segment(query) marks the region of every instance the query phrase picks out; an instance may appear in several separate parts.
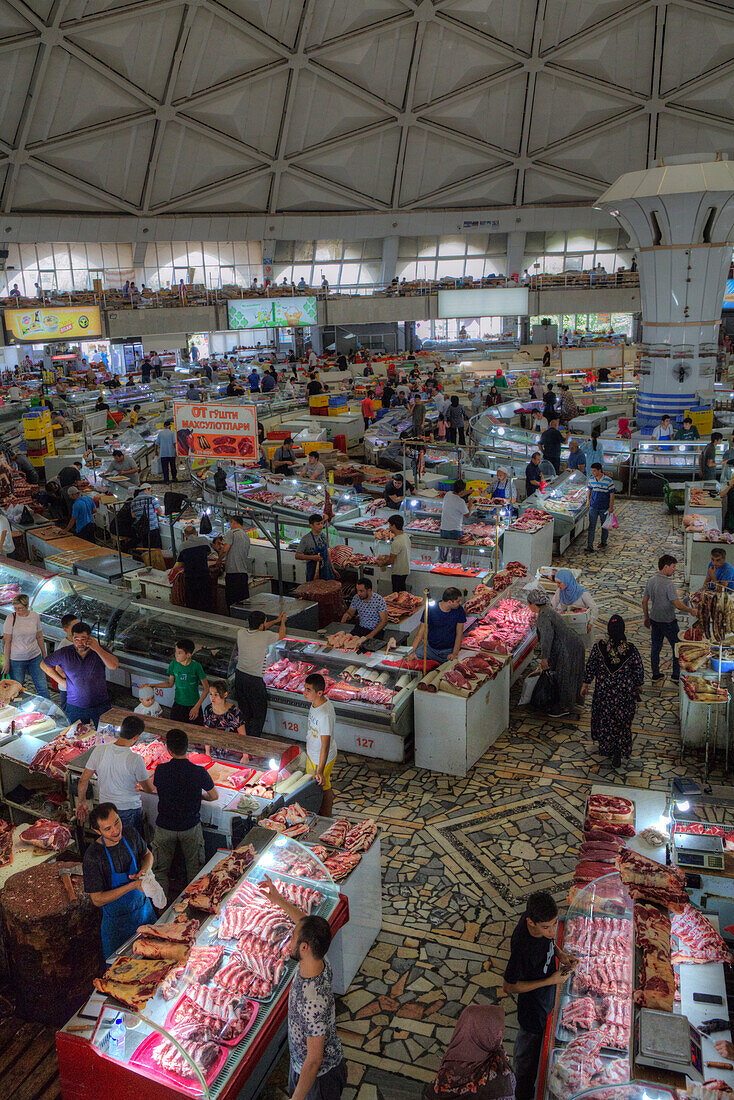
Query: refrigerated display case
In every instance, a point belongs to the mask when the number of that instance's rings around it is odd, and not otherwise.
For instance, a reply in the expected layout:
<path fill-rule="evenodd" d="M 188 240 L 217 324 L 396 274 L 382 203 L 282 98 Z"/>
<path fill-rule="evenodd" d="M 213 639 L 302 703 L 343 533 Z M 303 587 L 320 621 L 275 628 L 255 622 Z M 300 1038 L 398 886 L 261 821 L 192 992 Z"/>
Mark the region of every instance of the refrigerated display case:
<path fill-rule="evenodd" d="M 333 684 L 327 686 L 327 695 L 333 702 L 336 714 L 336 735 L 340 749 L 385 760 L 401 761 L 405 758 L 413 730 L 413 691 L 418 680 L 417 673 L 401 669 L 401 651 L 393 651 L 388 659 L 396 662 L 391 665 L 384 662 L 385 653 L 364 654 L 330 648 L 321 640 L 304 638 L 276 641 L 268 652 L 265 680 L 268 689 L 269 705 L 265 731 L 275 736 L 286 736 L 301 742 L 306 740 L 309 706 L 302 694 L 303 677 L 312 672 L 322 672 Z"/>
<path fill-rule="evenodd" d="M 58 810 L 60 802 L 61 782 L 35 774 L 29 783 L 30 765 L 41 750 L 68 728 L 69 723 L 62 709 L 49 699 L 25 691 L 9 706 L 3 707 L 0 713 L 0 798 L 7 807 L 11 823 L 39 817 L 53 817 Z M 55 795 L 51 803 L 45 806 L 48 794 Z"/>
<path fill-rule="evenodd" d="M 56 1035 L 62 1098 L 66 1100 L 81 1100 L 91 1094 L 127 1097 L 145 1095 L 172 1099 L 183 1095 L 218 1100 L 246 1100 L 257 1095 L 285 1047 L 289 986 L 297 964 L 286 955 L 285 944 L 277 946 L 283 963 L 268 972 L 277 977 L 268 996 L 238 995 L 232 964 L 237 939 L 219 938 L 229 931 L 225 918 L 232 907 L 232 895 L 260 885 L 265 875 L 280 880 L 286 890 L 307 887 L 312 912 L 327 919 L 334 934 L 348 922 L 348 904 L 321 861 L 309 849 L 294 840 L 258 828 L 247 835 L 240 848 L 253 844 L 255 859 L 223 901 L 220 913 L 211 916 L 190 908 L 189 912 L 202 920 L 195 939 L 195 947 L 222 947 L 221 961 L 198 976 L 184 966 L 182 975 L 160 984 L 152 997 L 134 1012 L 105 995 L 95 994 Z M 191 1000 L 202 993 L 230 994 L 220 998 L 221 1021 L 233 1021 L 228 1033 L 220 1025 L 209 1071 L 199 1072 L 189 1058 L 180 1058 L 178 1074 L 158 1065 L 152 1051 L 161 1041 L 184 1037 L 177 1019 L 191 1012 Z M 125 1023 L 124 1043 L 115 1050 L 110 1038 L 112 1024 L 120 1012 Z M 219 852 L 203 867 L 203 877 L 230 853 Z M 172 907 L 161 916 L 161 923 L 171 921 L 175 914 Z M 230 1006 L 239 1004 L 242 1010 L 234 1015 Z"/>
<path fill-rule="evenodd" d="M 665 482 L 682 482 L 695 480 L 699 475 L 699 455 L 707 443 L 706 439 L 696 441 L 674 442 L 639 442 L 636 449 L 634 466 L 637 488 L 639 492 L 651 495 L 662 495 Z M 717 469 L 720 469 L 724 454 L 730 445 L 728 440 L 717 445 L 716 450 Z M 602 439 L 602 444 L 606 450 L 606 440 Z"/>
<path fill-rule="evenodd" d="M 629 1082 L 632 1029 L 632 993 L 636 979 L 634 930 L 631 899 L 617 872 L 596 879 L 576 894 L 568 909 L 563 930 L 563 950 L 579 958 L 580 962 L 557 992 L 554 1010 L 549 1018 L 539 1073 L 538 1097 L 547 1100 L 566 1100 L 585 1095 L 585 1089 Z M 587 1049 L 576 1041 L 605 1026 L 602 1046 L 589 1041 Z"/>
<path fill-rule="evenodd" d="M 94 585 L 72 576 L 58 575 L 49 577 L 38 586 L 31 600 L 31 608 L 39 614 L 44 638 L 56 642 L 61 641 L 65 635 L 60 623 L 62 616 L 73 613 L 81 622 L 86 622 L 91 628 L 93 637 L 106 648 L 112 648 L 117 624 L 124 609 L 128 607 L 133 597 L 131 592 L 114 588 L 108 585 Z"/>
<path fill-rule="evenodd" d="M 12 600 L 17 593 L 27 595 L 30 601 L 44 581 L 50 579 L 50 574 L 46 571 L 28 564 L 17 562 L 6 557 L 0 557 L 0 613 L 0 622 L 4 622 L 5 618 L 13 612 Z"/>
<path fill-rule="evenodd" d="M 561 554 L 566 550 L 571 540 L 588 527 L 588 504 L 587 479 L 577 471 L 566 471 L 548 482 L 544 490 L 538 490 L 523 501 L 520 506 L 521 513 L 532 507 L 553 516 L 554 538 L 559 540 Z"/>
<path fill-rule="evenodd" d="M 226 679 L 233 673 L 235 665 L 238 622 L 202 612 L 193 615 L 189 609 L 168 604 L 162 601 L 129 599 L 114 618 L 113 651 L 128 672 L 146 675 L 167 675 L 168 664 L 173 658 L 174 639 L 178 637 L 187 637 L 195 644 L 194 659 L 200 662 L 208 679 Z"/>

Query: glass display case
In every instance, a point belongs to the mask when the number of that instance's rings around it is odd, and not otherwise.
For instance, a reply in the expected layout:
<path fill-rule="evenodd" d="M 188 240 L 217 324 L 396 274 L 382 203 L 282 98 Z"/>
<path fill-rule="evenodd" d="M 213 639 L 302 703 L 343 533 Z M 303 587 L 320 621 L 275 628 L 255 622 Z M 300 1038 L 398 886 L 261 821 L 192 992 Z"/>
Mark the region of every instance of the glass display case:
<path fill-rule="evenodd" d="M 31 601 L 31 608 L 39 614 L 44 637 L 55 642 L 65 637 L 60 618 L 67 614 L 72 614 L 89 625 L 96 640 L 107 648 L 112 648 L 116 626 L 123 612 L 133 600 L 132 592 L 109 586 L 96 586 L 71 576 L 56 575 L 47 579 L 37 588 Z"/>
<path fill-rule="evenodd" d="M 48 572 L 30 565 L 18 562 L 4 557 L 0 557 L 0 622 L 4 622 L 5 618 L 14 611 L 12 603 L 15 596 L 21 594 L 27 595 L 30 602 L 39 588 L 50 576 Z"/>
<path fill-rule="evenodd" d="M 565 920 L 562 948 L 580 960 L 563 985 L 559 987 L 550 1024 L 551 1028 L 547 1062 L 541 1069 L 545 1078 L 543 1095 L 546 1100 L 568 1100 L 586 1094 L 585 1090 L 627 1083 L 630 1076 L 630 1044 L 632 1036 L 632 995 L 635 979 L 635 948 L 631 898 L 616 872 L 597 879 L 578 891 L 569 906 Z"/>
<path fill-rule="evenodd" d="M 698 477 L 699 455 L 709 440 L 705 439 L 694 441 L 661 443 L 652 441 L 638 443 L 635 455 L 635 471 L 638 491 L 661 495 L 664 481 L 690 481 Z M 717 469 L 721 468 L 724 454 L 730 447 L 729 440 L 718 444 L 716 448 Z M 602 445 L 606 447 L 606 440 L 602 440 Z"/>
<path fill-rule="evenodd" d="M 520 504 L 521 513 L 529 508 L 534 508 L 552 515 L 554 523 L 554 537 L 559 539 L 570 534 L 588 510 L 587 479 L 579 471 L 566 471 L 547 483 L 544 490 L 538 490 Z"/>
<path fill-rule="evenodd" d="M 281 1046 L 279 1032 L 286 1018 L 289 986 L 297 963 L 288 956 L 292 922 L 283 913 L 276 945 L 265 940 L 250 966 L 238 951 L 238 927 L 265 874 L 276 880 L 281 891 L 330 922 L 334 933 L 347 921 L 346 906 L 323 863 L 296 840 L 259 831 L 247 835 L 253 839 L 254 861 L 226 895 L 213 916 L 190 907 L 189 912 L 201 920 L 194 942 L 196 955 L 170 973 L 135 1011 L 106 994 L 95 994 L 59 1032 L 57 1046 L 66 1100 L 78 1100 L 105 1085 L 112 1095 L 131 1095 L 134 1087 L 141 1093 L 165 1085 L 166 1094 L 232 1100 L 247 1086 L 249 1096 L 258 1093 L 254 1084 L 267 1075 Z M 232 854 L 220 851 L 203 867 L 199 882 Z M 174 919 L 170 909 L 161 918 L 163 923 Z M 192 1043 L 192 1024 L 199 1024 L 198 1034 Z M 128 1080 L 129 1073 L 136 1074 L 137 1086 Z M 123 1026 L 112 1029 L 118 1016 Z"/>
<path fill-rule="evenodd" d="M 126 669 L 146 673 L 164 671 L 172 659 L 175 637 L 186 637 L 194 643 L 195 649 L 193 656 L 202 666 L 208 679 L 226 679 L 233 673 L 236 661 L 237 631 L 241 625 L 237 620 L 226 619 L 202 612 L 192 613 L 189 609 L 154 600 L 129 599 L 114 617 L 112 649 Z"/>
<path fill-rule="evenodd" d="M 10 704 L 0 706 L 0 745 L 6 746 L 11 740 L 23 737 L 27 739 L 49 741 L 70 724 L 61 708 L 51 700 L 27 691 L 25 691 Z"/>

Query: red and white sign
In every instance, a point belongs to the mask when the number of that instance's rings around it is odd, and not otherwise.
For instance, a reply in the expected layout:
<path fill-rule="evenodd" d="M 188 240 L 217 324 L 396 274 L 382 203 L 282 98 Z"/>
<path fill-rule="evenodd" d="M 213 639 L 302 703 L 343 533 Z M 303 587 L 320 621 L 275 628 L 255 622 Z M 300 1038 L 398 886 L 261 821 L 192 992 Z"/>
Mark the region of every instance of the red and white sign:
<path fill-rule="evenodd" d="M 246 463 L 258 462 L 259 455 L 256 409 L 254 405 L 214 404 L 174 402 L 173 404 L 178 456 L 208 459 L 214 461 L 225 458 Z"/>

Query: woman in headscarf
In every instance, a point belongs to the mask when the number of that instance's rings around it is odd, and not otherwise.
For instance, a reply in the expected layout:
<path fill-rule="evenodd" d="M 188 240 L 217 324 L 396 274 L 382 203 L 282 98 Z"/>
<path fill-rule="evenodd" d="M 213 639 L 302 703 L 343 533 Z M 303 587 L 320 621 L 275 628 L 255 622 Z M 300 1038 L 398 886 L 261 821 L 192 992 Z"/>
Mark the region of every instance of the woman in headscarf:
<path fill-rule="evenodd" d="M 631 439 L 631 433 L 629 425 L 629 418 L 624 417 L 620 417 L 618 421 L 618 427 L 617 438 L 622 439 Z"/>
<path fill-rule="evenodd" d="M 537 614 L 536 629 L 541 656 L 540 667 L 553 673 L 556 691 L 556 699 L 548 717 L 562 717 L 568 715 L 576 706 L 580 698 L 584 673 L 585 651 L 581 639 L 550 606 L 548 595 L 541 589 L 532 589 L 527 596 L 528 605 Z"/>
<path fill-rule="evenodd" d="M 515 504 L 517 500 L 517 494 L 513 484 L 509 477 L 506 469 L 498 466 L 496 479 L 489 492 L 490 497 L 492 501 L 502 505 L 511 504 Z"/>
<path fill-rule="evenodd" d="M 640 689 L 644 681 L 644 666 L 638 650 L 626 637 L 624 619 L 614 614 L 607 624 L 607 638 L 597 642 L 591 650 L 584 674 L 583 696 L 587 695 L 590 683 L 595 680 L 591 712 L 591 735 L 599 744 L 600 753 L 610 759 L 615 768 L 620 766 L 622 758 L 629 758 L 632 745 L 631 729 Z"/>
<path fill-rule="evenodd" d="M 570 569 L 558 569 L 555 575 L 556 591 L 553 595 L 551 602 L 553 608 L 563 613 L 574 609 L 588 609 L 590 613 L 587 634 L 591 633 L 592 626 L 598 617 L 598 608 L 595 601 L 589 592 L 574 576 Z"/>
<path fill-rule="evenodd" d="M 485 403 L 486 408 L 492 407 L 502 403 L 503 398 L 495 384 L 493 384 L 488 392 Z"/>
<path fill-rule="evenodd" d="M 513 1100 L 515 1093 L 515 1078 L 502 1046 L 505 1022 L 505 1011 L 498 1006 L 477 1006 L 466 1007 L 458 1019 L 453 1036 L 441 1063 L 436 1079 L 424 1089 L 423 1100 L 457 1100 L 467 1098 L 478 1100 Z"/>

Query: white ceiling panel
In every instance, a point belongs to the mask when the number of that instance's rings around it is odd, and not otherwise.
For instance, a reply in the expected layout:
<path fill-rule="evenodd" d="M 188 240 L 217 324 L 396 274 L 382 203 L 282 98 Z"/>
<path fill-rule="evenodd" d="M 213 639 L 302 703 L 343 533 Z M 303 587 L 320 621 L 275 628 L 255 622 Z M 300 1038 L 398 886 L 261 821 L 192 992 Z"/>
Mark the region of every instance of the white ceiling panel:
<path fill-rule="evenodd" d="M 132 213 L 147 217 L 194 214 L 355 212 L 594 202 L 599 190 L 622 172 L 646 168 L 661 155 L 734 150 L 734 0 L 360 0 L 0 0 L 0 207 L 6 214 Z"/>

